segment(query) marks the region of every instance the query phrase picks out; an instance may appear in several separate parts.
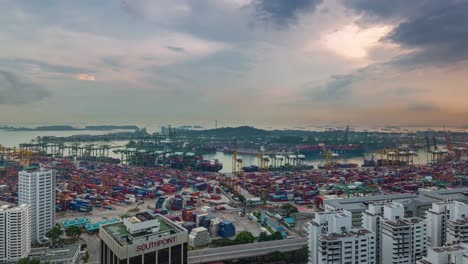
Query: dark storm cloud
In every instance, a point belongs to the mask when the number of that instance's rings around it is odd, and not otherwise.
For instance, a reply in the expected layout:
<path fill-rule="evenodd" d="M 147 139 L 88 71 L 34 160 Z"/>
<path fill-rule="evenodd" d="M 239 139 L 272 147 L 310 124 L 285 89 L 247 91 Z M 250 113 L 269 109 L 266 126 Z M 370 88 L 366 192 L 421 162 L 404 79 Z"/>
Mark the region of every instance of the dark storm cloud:
<path fill-rule="evenodd" d="M 431 10 L 435 9 L 439 6 L 449 2 L 455 2 L 458 0 L 389 0 L 344 0 L 345 5 L 357 11 L 366 15 L 378 17 L 381 21 L 383 19 L 385 20 L 399 18 L 407 18 L 418 14 L 425 13 Z"/>
<path fill-rule="evenodd" d="M 183 52 L 186 50 L 182 47 L 170 46 L 166 46 L 166 48 L 172 51 L 177 52 Z"/>
<path fill-rule="evenodd" d="M 442 64 L 462 61 L 468 59 L 468 0 L 427 0 L 419 1 L 397 0 L 390 1 L 384 0 L 345 0 L 345 4 L 353 9 L 368 15 L 376 17 L 380 20 L 396 19 L 405 21 L 398 24 L 392 32 L 382 40 L 397 43 L 404 47 L 418 50 L 418 52 L 394 59 L 393 63 L 400 66 L 406 66 L 426 64 Z"/>
<path fill-rule="evenodd" d="M 419 48 L 421 51 L 412 57 L 402 59 L 402 63 L 408 64 L 441 63 L 448 63 L 462 61 L 468 59 L 468 1 L 463 2 L 447 4 L 421 16 L 400 24 L 389 35 L 386 39 L 410 48 Z"/>
<path fill-rule="evenodd" d="M 88 69 L 64 65 L 60 65 L 52 64 L 42 61 L 33 59 L 15 58 L 0 58 L 0 62 L 1 64 L 12 65 L 16 65 L 20 64 L 25 65 L 33 65 L 38 67 L 42 70 L 46 72 L 50 72 L 68 74 L 74 74 L 86 72 L 89 73 L 93 73 L 95 72 Z"/>
<path fill-rule="evenodd" d="M 17 76 L 10 72 L 0 70 L 0 105 L 16 105 L 33 103 L 41 100 L 49 96 L 50 96 L 50 92 L 43 88 L 33 84 L 26 83 L 18 78 Z"/>
<path fill-rule="evenodd" d="M 281 27 L 287 26 L 296 21 L 298 14 L 308 12 L 312 13 L 315 9 L 323 0 L 257 0 L 253 2 L 256 12 L 256 16 L 261 20 L 268 22 L 272 22 Z"/>

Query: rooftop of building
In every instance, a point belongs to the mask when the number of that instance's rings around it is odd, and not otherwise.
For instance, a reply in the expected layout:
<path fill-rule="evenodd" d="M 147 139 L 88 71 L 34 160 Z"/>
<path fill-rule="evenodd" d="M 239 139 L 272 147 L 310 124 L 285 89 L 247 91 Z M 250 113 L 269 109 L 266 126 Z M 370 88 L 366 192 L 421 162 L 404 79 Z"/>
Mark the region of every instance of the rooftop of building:
<path fill-rule="evenodd" d="M 359 237 L 364 236 L 368 234 L 372 233 L 372 232 L 366 229 L 353 229 L 351 230 L 339 233 L 332 233 L 324 235 L 322 235 L 319 237 L 323 240 L 333 241 L 336 240 L 343 238 L 350 237 Z"/>
<path fill-rule="evenodd" d="M 324 211 L 320 212 L 316 212 L 316 215 L 334 215 L 338 217 L 346 217 L 351 216 L 348 214 L 350 213 L 346 211 L 341 209 L 336 209 L 338 210 Z"/>
<path fill-rule="evenodd" d="M 406 218 L 398 220 L 384 220 L 384 223 L 397 227 L 413 225 L 423 222 L 424 220 L 420 218 L 416 217 L 411 217 L 413 218 Z"/>
<path fill-rule="evenodd" d="M 0 203 L 0 212 L 6 211 L 14 209 L 19 209 L 29 206 L 26 204 L 18 205 L 18 206 L 13 204 L 7 203 Z"/>
<path fill-rule="evenodd" d="M 353 212 L 366 210 L 366 204 L 384 202 L 389 200 L 406 205 L 410 203 L 415 203 L 421 205 L 430 205 L 433 203 L 445 201 L 450 199 L 460 201 L 468 201 L 468 188 L 453 188 L 455 189 L 450 189 L 426 191 L 422 191 L 418 194 L 412 193 L 403 193 L 371 196 L 347 198 L 348 199 L 335 199 L 325 200 L 324 203 L 335 208 L 341 208 Z"/>
<path fill-rule="evenodd" d="M 447 246 L 439 247 L 435 247 L 431 249 L 434 251 L 440 253 L 446 252 L 448 253 L 452 253 L 454 252 L 467 250 L 467 248 L 460 244 L 456 244 Z"/>
<path fill-rule="evenodd" d="M 32 248 L 30 253 L 29 256 L 33 258 L 37 258 L 41 260 L 42 261 L 47 262 L 72 259 L 77 253 L 77 252 L 81 250 L 81 245 L 79 244 L 74 244 L 70 245 L 66 245 L 58 246 L 50 248 Z"/>
<path fill-rule="evenodd" d="M 368 204 L 378 202 L 384 202 L 390 200 L 401 200 L 405 199 L 409 200 L 418 198 L 418 195 L 414 194 L 404 193 L 406 194 L 401 194 L 381 195 L 373 196 L 357 197 L 345 199 L 338 199 L 326 200 L 324 203 L 334 207 L 335 208 L 341 208 L 345 210 L 352 211 L 362 211 L 366 209 Z M 397 201 L 400 202 L 402 201 Z"/>
<path fill-rule="evenodd" d="M 452 189 L 438 190 L 428 191 L 424 191 L 420 192 L 420 196 L 421 195 L 438 200 L 438 202 L 442 202 L 446 200 L 467 201 L 468 201 L 468 188 L 456 188 Z"/>
<path fill-rule="evenodd" d="M 455 225 L 467 225 L 468 223 L 468 218 L 459 218 L 461 219 L 457 219 L 453 221 L 451 221 L 448 223 Z"/>
<path fill-rule="evenodd" d="M 136 224 L 134 223 L 139 223 L 148 221 L 156 219 L 157 217 L 154 216 L 147 212 L 141 212 L 143 213 L 139 213 L 134 216 L 127 218 L 127 220 L 131 223 Z"/>
<path fill-rule="evenodd" d="M 132 244 L 132 240 L 142 237 L 169 232 L 171 234 L 175 234 L 181 232 L 187 232 L 183 227 L 177 225 L 168 219 L 160 215 L 152 215 L 146 212 L 137 214 L 131 217 L 131 221 L 141 222 L 158 219 L 159 225 L 159 229 L 156 233 L 150 228 L 138 233 L 132 234 L 131 235 L 123 221 L 115 223 L 102 226 L 103 229 L 118 243 L 122 246 L 128 244 Z"/>

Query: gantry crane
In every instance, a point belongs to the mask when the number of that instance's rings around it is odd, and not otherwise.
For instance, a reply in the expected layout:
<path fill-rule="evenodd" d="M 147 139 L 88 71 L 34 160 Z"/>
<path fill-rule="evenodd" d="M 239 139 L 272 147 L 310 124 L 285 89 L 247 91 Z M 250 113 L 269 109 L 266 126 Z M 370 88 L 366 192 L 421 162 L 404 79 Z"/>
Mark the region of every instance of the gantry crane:
<path fill-rule="evenodd" d="M 232 173 L 238 175 L 236 174 L 242 173 L 243 170 L 242 167 L 243 162 L 241 157 L 238 155 L 237 146 L 237 141 L 238 140 L 234 139 L 234 149 L 232 157 Z"/>
<path fill-rule="evenodd" d="M 269 157 L 265 155 L 264 147 L 262 146 L 260 149 L 259 153 L 257 155 L 258 165 L 259 171 L 268 171 L 269 167 L 270 158 Z"/>

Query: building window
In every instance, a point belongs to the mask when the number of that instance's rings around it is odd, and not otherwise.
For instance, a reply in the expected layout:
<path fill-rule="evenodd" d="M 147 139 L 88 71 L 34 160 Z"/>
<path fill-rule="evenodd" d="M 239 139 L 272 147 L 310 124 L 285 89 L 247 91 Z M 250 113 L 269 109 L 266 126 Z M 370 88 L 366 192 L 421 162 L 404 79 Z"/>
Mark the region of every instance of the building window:
<path fill-rule="evenodd" d="M 158 264 L 169 264 L 169 248 L 165 248 L 167 249 L 163 249 L 159 251 L 158 252 Z M 131 261 L 130 263 L 132 263 Z"/>

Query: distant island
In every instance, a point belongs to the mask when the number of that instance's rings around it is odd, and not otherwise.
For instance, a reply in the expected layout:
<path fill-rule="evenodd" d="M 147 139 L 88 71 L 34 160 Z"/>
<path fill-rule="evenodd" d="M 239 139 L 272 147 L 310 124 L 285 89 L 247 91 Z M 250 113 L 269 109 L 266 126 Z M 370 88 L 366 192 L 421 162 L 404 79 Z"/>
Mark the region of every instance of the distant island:
<path fill-rule="evenodd" d="M 67 125 L 54 125 L 50 126 L 39 126 L 34 128 L 16 127 L 12 127 L 8 126 L 0 127 L 0 130 L 13 131 L 84 131 L 88 130 L 97 131 L 120 130 L 139 130 L 138 126 L 130 125 L 125 125 L 121 126 L 117 125 L 104 125 L 86 126 L 82 128 L 79 128 Z"/>

